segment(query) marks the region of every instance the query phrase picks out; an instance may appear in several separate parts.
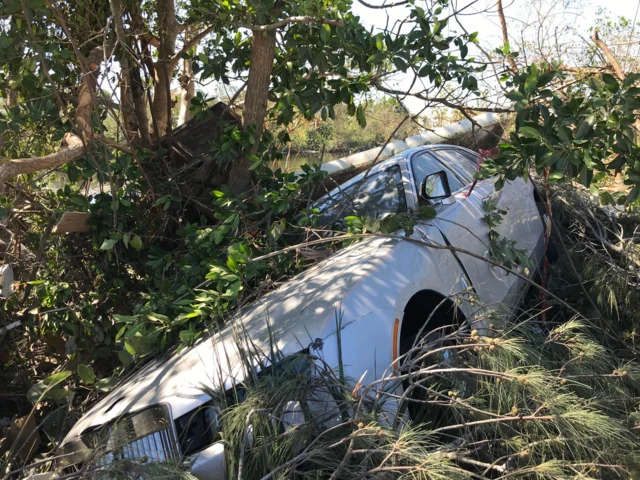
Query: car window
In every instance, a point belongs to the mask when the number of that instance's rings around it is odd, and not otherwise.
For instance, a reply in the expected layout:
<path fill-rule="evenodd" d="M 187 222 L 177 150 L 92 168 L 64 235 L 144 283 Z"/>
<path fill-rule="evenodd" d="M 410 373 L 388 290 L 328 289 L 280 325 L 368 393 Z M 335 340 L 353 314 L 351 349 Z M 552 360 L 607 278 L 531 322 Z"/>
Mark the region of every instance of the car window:
<path fill-rule="evenodd" d="M 411 158 L 411 163 L 417 191 L 420 192 L 421 185 L 425 177 L 432 174 L 443 170 L 446 172 L 450 188 L 452 192 L 462 189 L 464 185 L 452 172 L 432 156 L 429 151 L 425 151 L 425 152 L 415 155 Z"/>
<path fill-rule="evenodd" d="M 460 152 L 455 150 L 443 149 L 439 149 L 431 152 L 437 159 L 449 169 L 453 171 L 459 179 L 460 179 L 466 184 L 470 184 L 473 180 L 473 176 L 477 170 L 476 163 Z"/>
<path fill-rule="evenodd" d="M 356 215 L 379 219 L 388 214 L 395 214 L 406 210 L 406 200 L 402 183 L 400 168 L 396 165 L 368 177 L 361 182 L 357 182 L 336 194 L 321 207 L 321 225 L 327 225 L 350 215 Z"/>

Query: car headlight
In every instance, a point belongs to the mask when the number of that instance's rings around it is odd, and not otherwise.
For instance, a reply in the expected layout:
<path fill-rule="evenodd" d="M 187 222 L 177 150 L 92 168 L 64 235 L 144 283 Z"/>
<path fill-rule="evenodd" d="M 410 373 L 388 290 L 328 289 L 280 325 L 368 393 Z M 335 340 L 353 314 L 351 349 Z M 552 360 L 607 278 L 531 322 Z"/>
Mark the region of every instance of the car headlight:
<path fill-rule="evenodd" d="M 80 442 L 74 442 L 63 447 L 61 453 L 66 454 L 61 459 L 59 466 L 64 468 L 81 462 L 90 464 L 89 471 L 105 467 L 119 461 L 126 460 L 135 461 L 140 463 L 155 462 L 168 462 L 177 461 L 179 454 L 170 415 L 169 408 L 165 405 L 156 405 L 140 411 L 125 415 L 113 421 L 82 433 L 80 437 Z"/>

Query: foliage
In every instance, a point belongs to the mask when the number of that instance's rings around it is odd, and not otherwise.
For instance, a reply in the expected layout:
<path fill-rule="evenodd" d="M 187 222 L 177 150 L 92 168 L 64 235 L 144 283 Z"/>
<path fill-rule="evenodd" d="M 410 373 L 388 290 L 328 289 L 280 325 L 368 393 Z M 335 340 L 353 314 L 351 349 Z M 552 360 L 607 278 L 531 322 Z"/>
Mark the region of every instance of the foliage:
<path fill-rule="evenodd" d="M 493 323 L 481 332 L 462 328 L 437 341 L 417 345 L 404 358 L 398 374 L 391 374 L 367 387 L 356 389 L 351 381 L 341 381 L 335 370 L 313 355 L 303 355 L 267 369 L 241 386 L 243 402 L 221 403 L 222 437 L 230 448 L 229 471 L 242 470 L 243 478 L 261 478 L 271 472 L 283 476 L 295 471 L 302 478 L 370 476 L 379 473 L 412 478 L 471 478 L 488 475 L 492 478 L 560 478 L 571 475 L 606 478 L 637 474 L 639 463 L 631 429 L 636 425 L 640 367 L 633 362 L 618 361 L 575 319 L 547 329 L 538 323 L 534 312 L 528 312 L 515 323 L 506 323 L 494 312 L 487 312 Z M 292 398 L 299 401 L 307 421 L 288 429 L 280 422 Z M 423 424 L 407 423 L 406 407 L 417 404 L 432 422 Z M 390 392 L 404 380 L 406 393 L 398 400 Z M 442 355 L 442 349 L 451 351 L 451 355 Z"/>
<path fill-rule="evenodd" d="M 593 182 L 619 171 L 625 175 L 625 184 L 634 186 L 627 196 L 624 192 L 609 193 L 603 191 L 599 198 L 603 204 L 633 204 L 640 193 L 640 165 L 637 161 L 640 153 L 635 126 L 637 109 L 640 105 L 640 89 L 634 85 L 640 77 L 636 74 L 629 74 L 622 83 L 606 72 L 600 78 L 591 75 L 587 82 L 579 84 L 568 97 L 549 88 L 554 80 L 563 80 L 563 74 L 556 64 L 544 64 L 539 67 L 533 64 L 524 72 L 516 76 L 506 84 L 514 88 L 506 96 L 515 102 L 516 118 L 515 131 L 511 134 L 510 143 L 501 145 L 501 154 L 498 159 L 486 161 L 479 175 L 484 178 L 500 175 L 496 187 L 501 188 L 505 181 L 521 176 L 526 178 L 531 168 L 539 174 L 547 176 L 551 182 L 575 179 L 596 194 L 600 192 Z"/>
<path fill-rule="evenodd" d="M 500 235 L 498 228 L 508 211 L 499 209 L 497 195 L 486 199 L 483 203 L 483 209 L 485 213 L 483 220 L 489 227 L 489 254 L 493 260 L 499 263 L 509 269 L 516 269 L 521 267 L 527 275 L 532 264 L 526 250 L 517 248 L 516 241 Z"/>
<path fill-rule="evenodd" d="M 289 135 L 291 140 L 290 144 L 293 151 L 320 151 L 324 150 L 328 152 L 355 152 L 362 151 L 382 145 L 390 138 L 395 139 L 404 139 L 418 132 L 418 126 L 407 120 L 393 136 L 394 130 L 403 120 L 406 116 L 397 101 L 388 99 L 377 101 L 371 101 L 365 108 L 367 124 L 363 129 L 353 117 L 348 116 L 346 107 L 340 106 L 335 109 L 335 120 L 329 119 L 322 121 L 318 116 L 310 121 L 302 121 L 294 127 Z"/>

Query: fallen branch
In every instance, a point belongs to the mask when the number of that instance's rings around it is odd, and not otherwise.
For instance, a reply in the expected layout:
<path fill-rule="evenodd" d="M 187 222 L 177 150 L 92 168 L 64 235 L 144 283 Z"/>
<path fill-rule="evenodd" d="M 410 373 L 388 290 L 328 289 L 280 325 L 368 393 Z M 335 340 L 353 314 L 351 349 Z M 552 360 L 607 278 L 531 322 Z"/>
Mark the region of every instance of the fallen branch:
<path fill-rule="evenodd" d="M 599 49 L 602 51 L 614 72 L 616 76 L 622 82 L 626 77 L 613 53 L 609 48 L 599 37 L 597 28 L 594 28 L 591 38 Z"/>
<path fill-rule="evenodd" d="M 58 152 L 44 156 L 8 160 L 0 165 L 0 189 L 4 189 L 4 183 L 10 179 L 22 174 L 27 174 L 36 172 L 45 169 L 53 168 L 75 160 L 85 153 L 86 147 L 82 139 L 72 133 L 66 133 L 61 144 L 62 148 Z"/>

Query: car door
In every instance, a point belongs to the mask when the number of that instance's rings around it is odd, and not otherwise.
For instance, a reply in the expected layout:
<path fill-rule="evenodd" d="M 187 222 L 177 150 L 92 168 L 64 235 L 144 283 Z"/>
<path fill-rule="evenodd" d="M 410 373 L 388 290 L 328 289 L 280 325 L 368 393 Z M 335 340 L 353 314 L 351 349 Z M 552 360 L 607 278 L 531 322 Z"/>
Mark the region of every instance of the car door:
<path fill-rule="evenodd" d="M 533 194 L 533 185 L 529 182 L 525 182 L 521 177 L 511 181 L 507 181 L 501 190 L 497 194 L 499 199 L 498 204 L 500 209 L 507 212 L 503 217 L 503 221 L 497 230 L 500 235 L 511 240 L 515 240 L 517 248 L 528 250 L 532 266 L 538 265 L 542 257 L 543 241 L 543 224 Z M 440 159 L 446 156 L 450 159 L 462 157 L 468 158 L 469 162 L 459 162 L 455 164 L 467 167 L 473 163 L 473 169 L 476 170 L 477 153 L 462 148 L 453 150 L 443 149 L 433 153 Z M 531 268 L 529 273 L 533 273 L 534 268 Z M 493 179 L 486 182 L 493 183 Z"/>
<path fill-rule="evenodd" d="M 491 181 L 479 181 L 467 197 L 475 166 L 471 160 L 461 155 L 453 155 L 448 152 L 444 155 L 437 155 L 444 150 L 426 149 L 413 155 L 410 160 L 410 166 L 415 184 L 415 191 L 419 192 L 422 180 L 428 175 L 445 169 L 455 202 L 438 202 L 433 205 L 437 213 L 436 219 L 417 227 L 417 231 L 424 232 L 429 229 L 429 224 L 434 225 L 442 232 L 446 242 L 457 250 L 456 255 L 473 285 L 476 292 L 485 305 L 505 304 L 511 307 L 515 302 L 519 285 L 514 275 L 507 275 L 503 270 L 483 260 L 489 256 L 489 228 L 483 219 L 483 202 L 496 192 Z M 426 203 L 419 199 L 418 204 Z"/>

